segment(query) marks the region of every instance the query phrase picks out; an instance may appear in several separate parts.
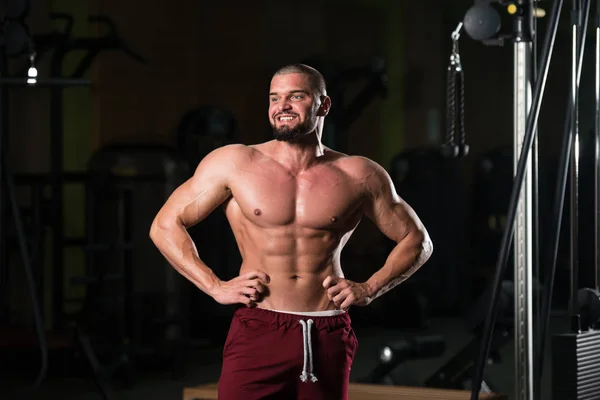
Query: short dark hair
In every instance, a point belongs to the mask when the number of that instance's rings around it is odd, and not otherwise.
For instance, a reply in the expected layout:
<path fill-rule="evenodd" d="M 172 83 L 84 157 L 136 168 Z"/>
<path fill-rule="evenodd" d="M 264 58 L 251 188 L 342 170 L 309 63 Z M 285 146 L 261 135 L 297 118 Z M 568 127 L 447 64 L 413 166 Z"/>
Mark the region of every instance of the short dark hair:
<path fill-rule="evenodd" d="M 303 74 L 308 76 L 312 89 L 320 96 L 326 96 L 326 83 L 324 78 L 322 74 L 316 69 L 305 64 L 295 63 L 297 64 L 291 64 L 284 66 L 277 70 L 273 76 L 295 73 Z"/>

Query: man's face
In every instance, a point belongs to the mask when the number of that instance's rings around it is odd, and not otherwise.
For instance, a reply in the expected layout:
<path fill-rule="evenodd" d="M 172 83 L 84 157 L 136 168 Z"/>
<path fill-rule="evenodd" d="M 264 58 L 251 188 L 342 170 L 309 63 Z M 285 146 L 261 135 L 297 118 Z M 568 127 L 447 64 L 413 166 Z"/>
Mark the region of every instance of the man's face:
<path fill-rule="evenodd" d="M 306 75 L 297 73 L 278 75 L 274 76 L 271 82 L 269 100 L 269 117 L 275 139 L 281 141 L 287 141 L 292 142 L 297 141 L 316 129 L 320 103 L 316 98 L 316 94 L 312 88 L 309 79 Z"/>

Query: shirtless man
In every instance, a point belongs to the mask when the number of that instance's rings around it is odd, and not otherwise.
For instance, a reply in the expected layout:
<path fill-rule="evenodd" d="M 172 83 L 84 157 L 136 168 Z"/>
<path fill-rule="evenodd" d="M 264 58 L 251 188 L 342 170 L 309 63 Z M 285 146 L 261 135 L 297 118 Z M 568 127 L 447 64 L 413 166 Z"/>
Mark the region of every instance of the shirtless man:
<path fill-rule="evenodd" d="M 328 400 L 346 399 L 351 366 L 357 346 L 347 310 L 353 306 L 365 306 L 408 278 L 428 259 L 432 251 L 432 245 L 426 230 L 413 210 L 397 195 L 387 172 L 376 163 L 363 157 L 345 155 L 325 147 L 321 142 L 323 123 L 331 105 L 322 75 L 313 68 L 301 64 L 284 67 L 273 75 L 270 86 L 268 114 L 276 140 L 252 146 L 230 145 L 215 150 L 202 160 L 191 178 L 174 191 L 154 220 L 149 236 L 173 267 L 200 289 L 220 304 L 237 305 L 223 352 L 223 363 L 218 391 L 220 400 L 250 400 L 262 398 Z M 223 207 L 238 244 L 243 261 L 239 277 L 223 282 L 202 260 L 186 229 L 202 220 L 219 206 Z M 340 262 L 341 251 L 364 215 L 371 219 L 384 234 L 397 243 L 384 265 L 365 282 L 355 282 L 345 279 Z"/>

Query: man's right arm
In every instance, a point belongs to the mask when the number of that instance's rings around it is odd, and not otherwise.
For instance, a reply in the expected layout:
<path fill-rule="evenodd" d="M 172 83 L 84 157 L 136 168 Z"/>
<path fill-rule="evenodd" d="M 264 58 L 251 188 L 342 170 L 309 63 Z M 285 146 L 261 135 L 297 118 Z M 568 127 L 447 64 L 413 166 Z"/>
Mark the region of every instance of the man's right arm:
<path fill-rule="evenodd" d="M 213 297 L 215 292 L 221 281 L 208 266 L 201 260 L 195 245 L 187 231 L 188 228 L 202 221 L 215 209 L 230 197 L 229 180 L 237 159 L 244 150 L 244 146 L 238 145 L 231 145 L 214 150 L 201 161 L 193 176 L 174 191 L 157 214 L 150 229 L 150 237 L 159 250 L 170 264 L 180 273 L 205 293 Z"/>

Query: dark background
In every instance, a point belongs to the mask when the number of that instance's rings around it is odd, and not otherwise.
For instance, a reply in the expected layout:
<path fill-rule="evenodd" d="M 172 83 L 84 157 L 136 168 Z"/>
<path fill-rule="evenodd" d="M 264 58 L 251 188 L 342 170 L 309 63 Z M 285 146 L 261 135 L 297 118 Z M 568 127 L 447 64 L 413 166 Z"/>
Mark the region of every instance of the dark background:
<path fill-rule="evenodd" d="M 182 363 L 202 364 L 202 360 L 186 358 L 190 349 L 219 347 L 224 339 L 232 310 L 217 304 L 171 270 L 148 238 L 149 223 L 174 187 L 189 177 L 191 168 L 213 147 L 233 142 L 251 144 L 271 139 L 267 113 L 267 91 L 272 73 L 286 63 L 306 62 L 324 72 L 333 98 L 332 115 L 328 118 L 324 142 L 335 149 L 373 159 L 390 171 L 399 192 L 421 216 L 434 239 L 434 256 L 413 279 L 368 307 L 351 311 L 357 329 L 378 327 L 410 332 L 434 325 L 437 317 L 465 321 L 493 276 L 512 180 L 512 101 L 513 73 L 512 46 L 490 47 L 462 35 L 459 47 L 465 76 L 465 123 L 470 155 L 457 161 L 438 156 L 445 137 L 446 74 L 451 46 L 450 35 L 473 1 L 400 1 L 334 0 L 322 1 L 199 1 L 33 0 L 27 22 L 33 37 L 64 31 L 66 23 L 49 17 L 50 13 L 69 13 L 74 19 L 70 41 L 79 38 L 99 39 L 109 32 L 104 25 L 88 22 L 88 16 L 102 14 L 112 19 L 123 42 L 147 61 L 142 64 L 118 49 L 100 51 L 82 77 L 91 80 L 91 86 L 58 89 L 4 86 L 1 137 L 6 164 L 14 175 L 45 328 L 61 377 L 74 375 L 72 354 L 79 354 L 76 337 L 90 338 L 96 353 L 107 362 L 127 353 L 135 361 L 133 371 L 165 359 L 173 370 L 183 374 Z M 9 187 L 2 183 L 3 251 L 0 287 L 0 368 L 21 359 L 26 377 L 33 375 L 38 362 L 32 303 L 7 195 Z M 565 6 L 539 119 L 540 213 L 542 251 L 546 251 L 549 222 L 556 218 L 550 211 L 569 88 L 570 39 Z M 589 239 L 591 232 L 593 155 L 590 144 L 593 121 L 593 35 L 589 35 L 581 87 L 582 195 L 582 285 L 590 282 L 593 249 Z M 235 276 L 241 259 L 222 213 L 218 212 L 191 230 L 202 258 L 223 280 Z M 392 245 L 365 218 L 343 252 L 343 266 L 349 279 L 363 280 L 382 266 Z M 565 308 L 568 290 L 568 254 L 561 249 L 555 297 L 556 309 Z M 88 50 L 69 50 L 62 62 L 62 77 L 68 77 L 76 69 Z M 57 77 L 51 66 L 58 53 L 51 45 L 37 63 L 40 78 Z M 28 66 L 24 55 L 7 59 L 2 76 L 21 76 Z M 384 76 L 386 93 L 365 91 Z M 357 98 L 365 100 L 357 110 L 347 107 Z M 540 45 L 547 21 L 539 20 Z M 191 122 L 183 116 L 200 109 Z M 372 72 L 384 61 L 385 73 Z M 35 187 L 43 200 L 35 202 Z M 505 279 L 512 280 L 511 266 Z"/>

